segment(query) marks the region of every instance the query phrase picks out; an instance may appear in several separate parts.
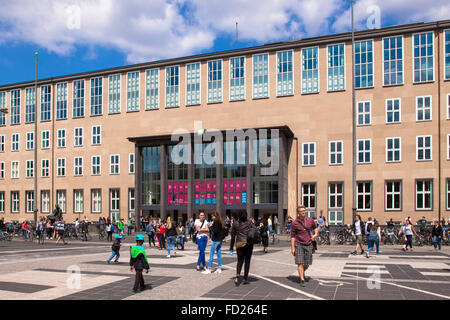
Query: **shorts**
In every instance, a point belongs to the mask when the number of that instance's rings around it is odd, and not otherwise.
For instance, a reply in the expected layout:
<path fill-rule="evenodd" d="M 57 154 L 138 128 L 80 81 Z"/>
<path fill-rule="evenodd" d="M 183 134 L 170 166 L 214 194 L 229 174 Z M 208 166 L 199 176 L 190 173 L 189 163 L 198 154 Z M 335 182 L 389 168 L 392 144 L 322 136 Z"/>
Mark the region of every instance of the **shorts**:
<path fill-rule="evenodd" d="M 64 231 L 58 231 L 58 235 L 62 237 L 63 235 L 64 237 Z"/>
<path fill-rule="evenodd" d="M 307 245 L 295 244 L 295 263 L 298 265 L 312 265 L 312 245 Z"/>
<path fill-rule="evenodd" d="M 357 235 L 356 238 L 356 242 L 357 244 L 361 244 L 361 245 L 363 244 L 363 240 L 362 235 Z"/>

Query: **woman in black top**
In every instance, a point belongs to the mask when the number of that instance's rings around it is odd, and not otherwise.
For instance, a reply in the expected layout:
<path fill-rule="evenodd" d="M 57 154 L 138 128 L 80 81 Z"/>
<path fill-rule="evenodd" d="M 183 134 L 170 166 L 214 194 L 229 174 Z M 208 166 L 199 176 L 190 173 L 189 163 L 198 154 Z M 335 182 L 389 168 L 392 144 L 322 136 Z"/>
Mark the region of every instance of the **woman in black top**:
<path fill-rule="evenodd" d="M 260 223 L 259 228 L 260 233 L 262 241 L 262 242 L 264 249 L 264 253 L 267 253 L 267 248 L 269 245 L 269 238 L 267 222 L 265 219 Z"/>
<path fill-rule="evenodd" d="M 435 250 L 436 251 L 438 251 L 438 246 L 440 251 L 441 249 L 441 243 L 443 232 L 443 230 L 441 226 L 437 220 L 436 221 L 435 219 L 434 224 L 432 231 L 433 242 Z"/>
<path fill-rule="evenodd" d="M 239 279 L 243 264 L 245 263 L 243 284 L 248 284 L 248 277 L 250 265 L 251 258 L 253 250 L 253 244 L 247 242 L 247 234 L 250 228 L 252 223 L 248 221 L 246 212 L 243 211 L 238 214 L 238 219 L 233 223 L 232 228 L 230 248 L 230 252 L 232 255 L 235 242 L 236 244 L 236 249 L 238 257 L 236 272 L 236 277 L 234 281 L 235 285 L 239 285 Z"/>

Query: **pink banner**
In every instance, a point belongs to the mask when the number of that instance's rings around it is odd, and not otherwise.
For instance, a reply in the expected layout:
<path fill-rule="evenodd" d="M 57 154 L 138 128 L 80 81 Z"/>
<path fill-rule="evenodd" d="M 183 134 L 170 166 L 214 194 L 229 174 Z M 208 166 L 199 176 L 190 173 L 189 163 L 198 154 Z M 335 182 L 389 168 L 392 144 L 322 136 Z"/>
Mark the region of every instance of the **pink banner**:
<path fill-rule="evenodd" d="M 206 196 L 207 199 L 211 199 L 212 197 L 211 198 L 211 193 L 207 193 Z"/>
<path fill-rule="evenodd" d="M 172 183 L 170 182 L 168 182 L 168 193 L 172 193 Z"/>
<path fill-rule="evenodd" d="M 229 204 L 234 204 L 234 193 L 229 193 Z"/>
<path fill-rule="evenodd" d="M 216 199 L 216 193 L 212 193 L 212 198 L 215 199 Z"/>
<path fill-rule="evenodd" d="M 212 184 L 212 192 L 215 193 L 216 191 L 216 181 L 213 181 Z"/>
<path fill-rule="evenodd" d="M 241 187 L 240 180 L 236 180 L 235 183 L 235 191 L 241 191 Z"/>
<path fill-rule="evenodd" d="M 206 192 L 211 192 L 212 181 L 207 181 L 206 184 Z"/>
<path fill-rule="evenodd" d="M 179 182 L 179 192 L 185 192 L 184 189 L 184 183 L 183 182 Z"/>
<path fill-rule="evenodd" d="M 200 194 L 199 193 L 195 193 L 195 199 L 200 199 Z"/>
<path fill-rule="evenodd" d="M 196 193 L 200 192 L 200 182 L 195 182 L 195 191 Z"/>
<path fill-rule="evenodd" d="M 246 180 L 241 180 L 241 191 L 246 192 L 247 190 Z"/>
<path fill-rule="evenodd" d="M 183 204 L 184 200 L 184 195 L 182 194 L 178 194 L 178 204 Z"/>
<path fill-rule="evenodd" d="M 178 183 L 173 183 L 173 191 L 174 193 L 178 193 Z"/>
<path fill-rule="evenodd" d="M 224 192 L 228 192 L 228 180 L 224 180 Z"/>
<path fill-rule="evenodd" d="M 201 181 L 203 182 L 200 182 L 200 192 L 205 192 L 206 190 L 206 185 L 205 181 Z"/>
<path fill-rule="evenodd" d="M 228 193 L 224 193 L 224 204 L 228 204 Z"/>
<path fill-rule="evenodd" d="M 237 204 L 241 204 L 241 194 L 239 193 L 235 193 L 235 203 Z"/>
<path fill-rule="evenodd" d="M 234 191 L 234 183 L 236 183 L 232 180 L 230 180 L 229 185 L 229 191 Z"/>
<path fill-rule="evenodd" d="M 184 192 L 188 192 L 188 182 L 184 182 Z"/>
<path fill-rule="evenodd" d="M 188 204 L 188 196 L 185 192 L 184 197 L 184 204 Z"/>
<path fill-rule="evenodd" d="M 169 194 L 168 197 L 168 205 L 171 205 L 172 203 L 172 194 Z"/>
<path fill-rule="evenodd" d="M 206 198 L 206 194 L 204 193 L 201 194 L 201 199 L 205 199 Z"/>

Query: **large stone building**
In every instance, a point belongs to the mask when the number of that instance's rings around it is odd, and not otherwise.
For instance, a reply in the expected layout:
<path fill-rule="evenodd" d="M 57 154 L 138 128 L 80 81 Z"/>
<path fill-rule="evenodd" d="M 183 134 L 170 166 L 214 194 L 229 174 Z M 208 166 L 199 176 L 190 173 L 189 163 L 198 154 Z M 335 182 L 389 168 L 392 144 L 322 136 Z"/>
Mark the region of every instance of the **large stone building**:
<path fill-rule="evenodd" d="M 218 210 L 226 215 L 244 209 L 251 215 L 276 214 L 283 222 L 301 202 L 306 205 L 310 215 L 325 215 L 331 223 L 351 223 L 352 213 L 352 45 L 350 33 L 275 43 L 261 46 L 179 58 L 39 80 L 36 107 L 33 81 L 0 86 L 0 109 L 6 108 L 8 113 L 0 112 L 0 215 L 7 220 L 33 220 L 33 167 L 38 168 L 38 215 L 48 215 L 56 202 L 61 203 L 67 222 L 86 215 L 91 221 L 103 216 L 127 218 L 138 213 L 186 218 L 197 214 L 199 209 Z M 371 215 L 382 221 L 410 216 L 415 220 L 422 218 L 449 217 L 450 203 L 450 20 L 437 22 L 413 24 L 356 32 L 355 53 L 357 117 L 357 152 L 358 210 L 364 219 Z M 234 143 L 218 142 L 213 163 L 175 164 L 173 149 L 180 151 L 171 140 L 171 134 L 180 129 L 188 130 L 193 139 L 232 129 L 269 129 L 270 137 L 264 137 L 263 130 L 256 130 L 257 137 Z M 249 156 L 249 151 L 267 145 L 277 154 L 278 170 L 266 176 L 257 156 Z M 222 165 L 220 159 L 233 145 L 245 155 L 243 163 Z M 198 143 L 191 145 L 191 160 L 198 160 L 198 151 L 203 149 Z M 37 147 L 37 166 L 33 162 L 33 147 Z M 34 138 L 34 120 L 36 116 L 38 133 Z"/>

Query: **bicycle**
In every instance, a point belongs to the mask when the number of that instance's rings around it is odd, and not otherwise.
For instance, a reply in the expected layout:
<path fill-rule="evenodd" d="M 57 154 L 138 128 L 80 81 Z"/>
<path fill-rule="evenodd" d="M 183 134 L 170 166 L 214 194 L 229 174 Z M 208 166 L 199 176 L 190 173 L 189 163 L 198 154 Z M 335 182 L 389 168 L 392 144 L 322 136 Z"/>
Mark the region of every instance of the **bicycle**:
<path fill-rule="evenodd" d="M 99 233 L 99 240 L 101 241 L 106 240 L 107 235 L 105 231 L 106 230 L 100 230 Z"/>
<path fill-rule="evenodd" d="M 12 234 L 5 231 L 0 231 L 0 241 L 12 241 L 13 236 Z"/>

